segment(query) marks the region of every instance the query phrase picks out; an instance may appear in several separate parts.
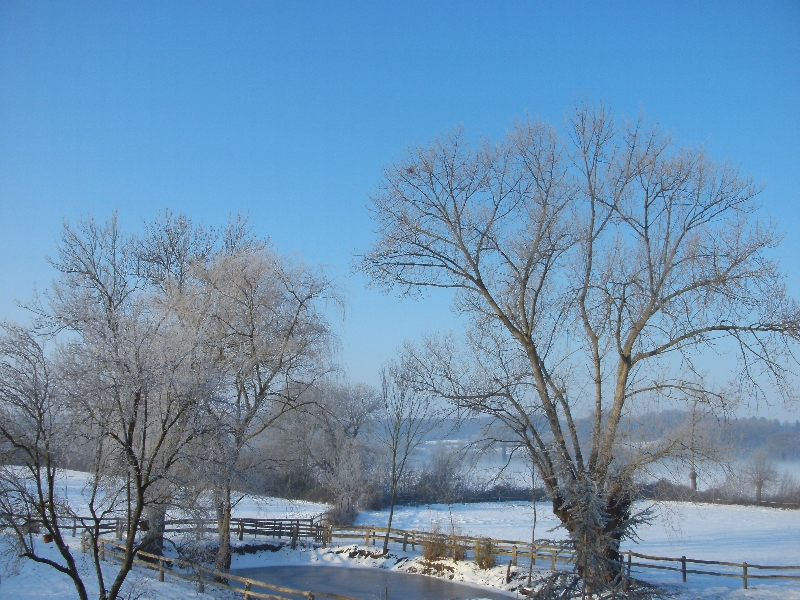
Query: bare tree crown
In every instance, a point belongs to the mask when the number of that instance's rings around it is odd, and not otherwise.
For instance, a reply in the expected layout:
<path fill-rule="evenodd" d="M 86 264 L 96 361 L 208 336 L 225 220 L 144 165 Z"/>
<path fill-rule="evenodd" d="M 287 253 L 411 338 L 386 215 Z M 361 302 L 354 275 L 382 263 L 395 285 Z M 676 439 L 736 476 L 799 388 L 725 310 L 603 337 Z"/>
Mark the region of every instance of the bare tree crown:
<path fill-rule="evenodd" d="M 420 347 L 408 346 L 405 360 L 417 370 L 417 386 L 471 410 L 488 413 L 504 422 L 531 456 L 553 497 L 557 514 L 565 505 L 566 487 L 590 480 L 613 507 L 638 468 L 676 449 L 675 443 L 660 448 L 622 447 L 621 419 L 635 404 L 647 398 L 725 400 L 732 390 L 764 397 L 764 385 L 770 381 L 783 399 L 791 401 L 795 343 L 800 332 L 800 309 L 786 293 L 778 265 L 771 255 L 781 239 L 772 226 L 755 218 L 757 187 L 731 165 L 710 160 L 703 150 L 679 145 L 643 120 L 617 123 L 603 107 L 579 106 L 568 120 L 566 138 L 542 121 L 517 121 L 500 142 L 471 145 L 462 130 L 451 131 L 386 168 L 371 201 L 379 237 L 358 264 L 376 285 L 414 296 L 431 287 L 455 289 L 455 308 L 471 316 L 471 329 L 464 342 L 451 337 L 429 337 Z M 697 360 L 723 348 L 736 350 L 739 360 L 733 388 L 706 375 Z M 588 438 L 579 432 L 575 420 L 591 414 L 592 432 Z"/>

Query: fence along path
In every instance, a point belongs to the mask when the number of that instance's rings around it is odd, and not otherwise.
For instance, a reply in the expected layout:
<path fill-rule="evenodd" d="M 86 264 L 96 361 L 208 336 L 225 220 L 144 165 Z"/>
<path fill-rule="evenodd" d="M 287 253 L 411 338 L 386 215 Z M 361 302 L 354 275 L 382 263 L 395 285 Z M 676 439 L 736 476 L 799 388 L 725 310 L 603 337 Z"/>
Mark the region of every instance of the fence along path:
<path fill-rule="evenodd" d="M 246 578 L 208 568 L 201 565 L 180 559 L 169 558 L 139 551 L 135 555 L 146 559 L 134 558 L 133 563 L 158 571 L 158 578 L 160 582 L 165 581 L 165 571 L 169 570 L 171 576 L 190 581 L 195 582 L 200 593 L 204 592 L 207 585 L 243 594 L 243 600 L 250 600 L 251 598 L 283 600 L 293 597 L 302 597 L 308 600 L 314 600 L 318 597 L 331 598 L 335 600 L 358 600 L 351 597 L 327 592 L 300 590 L 273 585 L 250 578 Z M 121 560 L 125 557 L 124 546 L 115 541 L 100 539 L 101 560 L 105 560 L 107 556 L 112 556 Z M 223 582 L 232 580 L 242 583 L 244 587 L 240 588 L 229 585 Z M 171 568 L 166 569 L 172 563 L 189 572 L 181 572 Z M 260 592 L 253 588 L 260 588 L 268 591 Z"/>
<path fill-rule="evenodd" d="M 776 566 L 697 559 L 682 557 L 663 557 L 641 554 L 628 550 L 620 553 L 626 560 L 626 574 L 629 579 L 633 568 L 682 572 L 682 580 L 686 583 L 688 574 L 704 575 L 742 579 L 744 589 L 748 588 L 750 580 L 800 580 L 800 566 Z M 247 534 L 289 538 L 293 549 L 301 537 L 313 539 L 324 547 L 336 540 L 363 540 L 366 546 L 381 544 L 388 529 L 374 526 L 331 526 L 323 523 L 322 514 L 309 519 L 232 519 L 232 529 L 240 541 Z M 546 540 L 538 540 L 534 543 L 490 538 L 495 547 L 496 554 L 509 557 L 512 566 L 516 566 L 519 558 L 549 562 L 551 570 L 556 570 L 558 563 L 574 563 L 575 555 L 569 546 Z M 405 552 L 410 545 L 412 551 L 437 537 L 464 544 L 465 550 L 471 551 L 477 541 L 484 538 L 472 536 L 450 536 L 428 532 L 393 528 L 390 533 L 390 544 L 400 545 Z M 217 532 L 216 521 L 191 518 L 165 521 L 165 532 L 202 534 Z M 115 531 L 120 538 L 123 532 L 118 522 L 115 526 L 111 518 L 101 525 L 101 532 Z M 727 568 L 715 570 L 688 568 L 695 564 L 723 567 Z M 77 527 L 77 521 L 91 522 L 90 519 L 77 518 L 72 527 Z"/>

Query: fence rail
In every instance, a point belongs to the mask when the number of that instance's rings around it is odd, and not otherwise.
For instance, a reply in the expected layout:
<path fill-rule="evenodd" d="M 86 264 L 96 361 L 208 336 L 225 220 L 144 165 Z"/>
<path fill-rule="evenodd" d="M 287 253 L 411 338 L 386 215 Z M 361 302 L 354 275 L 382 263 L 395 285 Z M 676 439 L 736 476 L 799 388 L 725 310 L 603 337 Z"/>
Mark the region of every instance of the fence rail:
<path fill-rule="evenodd" d="M 250 578 L 242 577 L 208 568 L 182 559 L 169 558 L 139 551 L 135 556 L 149 559 L 134 558 L 133 563 L 158 571 L 159 581 L 163 582 L 167 571 L 173 576 L 197 583 L 200 592 L 204 591 L 205 584 L 243 594 L 243 599 L 258 598 L 281 600 L 287 600 L 287 597 L 298 596 L 313 600 L 317 597 L 331 598 L 335 600 L 358 600 L 351 597 L 327 592 L 300 590 L 278 586 Z M 101 551 L 104 561 L 106 556 L 112 556 L 121 560 L 125 560 L 125 546 L 114 541 L 101 539 L 100 544 Z M 184 573 L 170 568 L 171 563 L 190 572 Z M 225 582 L 235 581 L 243 584 L 243 588 L 234 587 Z M 283 594 L 279 596 L 273 593 L 254 591 L 253 587 Z"/>
<path fill-rule="evenodd" d="M 627 557 L 627 574 L 629 579 L 632 567 L 681 572 L 683 582 L 687 582 L 687 574 L 707 575 L 721 577 L 738 578 L 742 579 L 744 589 L 748 589 L 749 580 L 753 579 L 764 580 L 800 580 L 800 566 L 792 566 L 756 565 L 745 562 L 741 563 L 688 558 L 684 556 L 679 558 L 673 557 L 664 557 L 641 554 L 629 550 L 624 553 Z M 742 569 L 738 572 L 714 571 L 688 568 L 688 564 L 713 565 Z M 798 574 L 750 574 L 751 569 L 771 571 L 796 571 Z M 641 562 L 633 562 L 634 557 L 643 560 L 658 562 L 678 562 L 681 566 L 671 566 Z"/>
<path fill-rule="evenodd" d="M 349 540 L 361 542 L 367 547 L 381 545 L 388 529 L 375 526 L 334 526 L 325 524 L 320 515 L 311 518 L 299 519 L 269 519 L 233 518 L 230 531 L 241 540 L 246 535 L 291 539 L 291 547 L 295 548 L 300 538 L 310 538 L 324 547 L 336 540 Z M 785 580 L 800 581 L 800 566 L 750 564 L 680 557 L 664 557 L 643 554 L 628 550 L 622 552 L 628 579 L 633 568 L 649 569 L 680 572 L 685 583 L 689 574 L 742 579 L 744 589 L 748 588 L 748 580 Z M 491 539 L 496 555 L 510 557 L 510 564 L 516 567 L 518 559 L 549 562 L 551 570 L 556 570 L 558 563 L 575 563 L 575 553 L 570 547 L 550 540 L 537 540 L 533 543 L 514 540 Z M 410 547 L 413 552 L 420 546 L 436 541 L 461 545 L 464 553 L 473 552 L 477 542 L 484 538 L 473 536 L 452 536 L 430 532 L 392 528 L 388 543 L 401 547 L 404 552 Z M 73 536 L 79 531 L 98 531 L 102 535 L 112 532 L 121 540 L 127 530 L 127 523 L 119 519 L 107 518 L 96 520 L 85 517 L 74 517 L 72 523 Z M 194 533 L 199 537 L 206 533 L 217 533 L 217 520 L 195 519 L 171 519 L 165 521 L 165 533 Z M 694 565 L 728 568 L 715 570 L 690 567 Z M 147 529 L 146 521 L 139 521 L 138 528 Z M 252 597 L 262 597 L 252 593 Z"/>
<path fill-rule="evenodd" d="M 510 556 L 512 566 L 517 566 L 518 558 L 527 558 L 534 561 L 539 560 L 550 561 L 551 569 L 556 570 L 557 562 L 568 563 L 574 562 L 574 552 L 567 546 L 548 540 L 537 540 L 533 543 L 510 540 L 491 539 L 496 555 Z M 462 546 L 466 552 L 473 552 L 477 542 L 487 538 L 479 536 L 458 536 L 413 530 L 406 530 L 391 528 L 389 542 L 401 545 L 404 553 L 410 545 L 413 552 L 417 546 L 424 546 L 429 543 L 443 540 L 451 545 L 456 543 Z M 369 526 L 329 527 L 325 534 L 325 543 L 331 542 L 335 539 L 348 540 L 363 540 L 366 546 L 376 546 L 384 540 L 387 529 L 383 527 Z"/>

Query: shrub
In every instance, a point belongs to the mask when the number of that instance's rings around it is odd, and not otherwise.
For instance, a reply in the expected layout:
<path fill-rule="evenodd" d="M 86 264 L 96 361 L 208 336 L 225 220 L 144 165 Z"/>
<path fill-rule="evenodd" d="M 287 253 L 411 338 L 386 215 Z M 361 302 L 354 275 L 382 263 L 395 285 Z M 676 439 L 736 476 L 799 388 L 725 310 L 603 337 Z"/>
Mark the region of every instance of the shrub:
<path fill-rule="evenodd" d="M 434 523 L 429 534 L 427 535 L 423 544 L 423 557 L 429 561 L 437 560 L 443 558 L 447 555 L 448 547 L 448 541 L 445 535 L 442 534 L 438 523 Z"/>
<path fill-rule="evenodd" d="M 467 542 L 462 537 L 462 532 L 460 528 L 456 526 L 451 522 L 448 544 L 449 555 L 455 563 L 465 559 L 467 550 Z"/>
<path fill-rule="evenodd" d="M 476 563 L 480 569 L 488 569 L 493 567 L 496 553 L 496 548 L 492 540 L 488 538 L 481 538 L 476 541 L 475 548 L 475 557 Z"/>

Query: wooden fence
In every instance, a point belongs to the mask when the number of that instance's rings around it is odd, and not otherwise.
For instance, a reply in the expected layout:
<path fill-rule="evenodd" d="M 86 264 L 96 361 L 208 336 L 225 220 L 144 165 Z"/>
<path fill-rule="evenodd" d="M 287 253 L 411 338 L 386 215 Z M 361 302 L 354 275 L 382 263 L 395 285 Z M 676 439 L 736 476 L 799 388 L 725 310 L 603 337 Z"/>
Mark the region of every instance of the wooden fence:
<path fill-rule="evenodd" d="M 319 515 L 311 518 L 295 519 L 269 519 L 231 518 L 231 532 L 237 535 L 238 539 L 242 540 L 245 534 L 259 536 L 278 538 L 288 538 L 292 540 L 292 549 L 300 538 L 311 538 L 318 542 L 322 542 L 324 528 Z M 72 522 L 72 535 L 76 536 L 78 531 L 94 531 L 96 525 L 101 536 L 112 532 L 117 539 L 123 539 L 129 526 L 126 520 L 115 518 L 102 518 L 96 523 L 91 517 L 73 517 Z M 192 534 L 199 538 L 207 534 L 218 534 L 218 525 L 216 519 L 192 519 L 167 519 L 164 524 L 164 533 Z M 136 528 L 146 531 L 151 525 L 145 520 L 140 520 Z"/>
<path fill-rule="evenodd" d="M 382 546 L 387 528 L 372 526 L 333 526 L 324 524 L 320 515 L 309 519 L 232 519 L 231 530 L 241 541 L 245 534 L 291 540 L 291 547 L 295 548 L 300 538 L 312 539 L 324 547 L 337 540 L 356 542 L 369 546 Z M 685 583 L 688 574 L 735 578 L 741 579 L 746 590 L 750 580 L 800 580 L 800 566 L 776 566 L 697 559 L 682 557 L 663 557 L 641 554 L 630 550 L 622 552 L 625 562 L 626 574 L 629 579 L 633 568 L 662 570 L 680 572 Z M 571 547 L 547 540 L 538 540 L 534 543 L 511 540 L 491 539 L 496 555 L 507 557 L 511 566 L 516 566 L 519 559 L 549 563 L 551 570 L 556 570 L 558 563 L 574 564 L 575 555 Z M 459 544 L 465 553 L 474 553 L 475 544 L 483 538 L 472 536 L 451 536 L 429 532 L 392 528 L 388 542 L 405 551 L 436 541 L 446 544 Z M 190 519 L 177 519 L 165 521 L 165 533 L 193 533 L 200 537 L 207 533 L 218 533 L 216 520 Z M 107 519 L 100 522 L 100 533 L 115 532 L 119 539 L 124 535 L 126 524 L 114 519 Z M 77 517 L 72 523 L 74 536 L 77 529 L 90 529 L 93 525 L 90 519 Z M 709 568 L 692 568 L 694 565 L 703 565 Z"/>
<path fill-rule="evenodd" d="M 496 555 L 510 557 L 511 566 L 517 566 L 518 558 L 532 559 L 535 565 L 536 560 L 549 562 L 552 570 L 556 570 L 558 562 L 565 563 L 574 562 L 574 553 L 571 548 L 548 540 L 537 540 L 534 544 L 512 540 L 491 539 Z M 401 547 L 404 552 L 410 547 L 413 552 L 419 546 L 423 547 L 433 542 L 443 543 L 447 546 L 459 545 L 468 553 L 472 552 L 478 542 L 488 538 L 472 536 L 453 536 L 422 531 L 397 529 L 393 528 L 390 533 L 389 542 Z M 325 531 L 324 543 L 332 543 L 335 539 L 361 541 L 367 546 L 383 545 L 387 529 L 382 527 L 367 526 L 334 527 L 328 526 Z"/>
<path fill-rule="evenodd" d="M 133 563 L 158 571 L 158 580 L 162 583 L 165 579 L 165 572 L 169 571 L 171 576 L 194 582 L 198 587 L 198 591 L 202 593 L 207 585 L 243 594 L 243 600 L 254 598 L 276 600 L 286 600 L 292 597 L 298 597 L 313 600 L 318 597 L 331 598 L 335 600 L 357 600 L 351 597 L 325 592 L 293 589 L 266 583 L 250 578 L 246 578 L 208 568 L 201 565 L 180 559 L 170 558 L 138 551 Z M 101 560 L 106 560 L 108 556 L 124 560 L 125 556 L 125 547 L 115 541 L 100 539 Z M 243 588 L 228 585 L 232 581 L 241 583 Z M 185 572 L 177 571 L 174 566 L 184 570 Z M 258 587 L 267 591 L 257 591 Z"/>
<path fill-rule="evenodd" d="M 640 554 L 629 550 L 623 553 L 627 558 L 627 576 L 630 577 L 632 567 L 673 571 L 681 572 L 683 582 L 687 582 L 687 574 L 707 575 L 721 577 L 738 578 L 742 579 L 744 589 L 748 589 L 749 580 L 795 580 L 800 581 L 800 566 L 774 566 L 750 564 L 746 562 L 740 563 L 697 559 L 693 559 L 683 556 L 679 558 L 671 557 L 663 557 Z M 728 570 L 719 570 L 695 569 L 687 567 L 694 564 L 728 567 Z M 771 573 L 753 574 L 751 570 L 762 571 L 796 571 L 796 574 Z M 679 566 L 664 565 L 659 563 L 679 563 Z M 633 563 L 633 558 L 641 559 Z"/>

